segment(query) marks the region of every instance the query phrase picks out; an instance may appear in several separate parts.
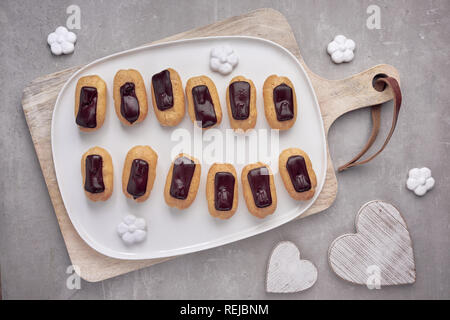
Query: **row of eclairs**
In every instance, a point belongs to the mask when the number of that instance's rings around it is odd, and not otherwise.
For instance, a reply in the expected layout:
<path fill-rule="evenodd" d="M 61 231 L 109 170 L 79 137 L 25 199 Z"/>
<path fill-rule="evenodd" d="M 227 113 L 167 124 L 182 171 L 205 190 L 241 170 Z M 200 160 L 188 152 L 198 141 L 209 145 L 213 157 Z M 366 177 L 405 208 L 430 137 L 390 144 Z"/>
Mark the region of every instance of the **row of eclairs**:
<path fill-rule="evenodd" d="M 219 125 L 223 119 L 219 96 L 214 82 L 205 75 L 189 78 L 184 91 L 180 75 L 174 70 L 169 68 L 151 76 L 151 92 L 153 108 L 156 117 L 162 126 L 177 126 L 185 116 L 185 99 L 189 116 L 193 124 L 205 130 Z M 124 125 L 131 126 L 144 121 L 148 113 L 147 93 L 142 75 L 136 70 L 119 70 L 114 77 L 113 93 L 114 105 L 117 116 Z M 150 146 L 135 146 L 126 154 L 122 175 L 122 188 L 125 196 L 139 202 L 145 202 L 150 195 L 156 175 L 158 155 Z M 241 175 L 242 190 L 248 211 L 258 218 L 263 218 L 275 212 L 277 205 L 277 196 L 272 171 L 268 165 L 260 162 L 246 165 L 242 170 Z M 272 75 L 265 80 L 263 88 L 264 112 L 268 124 L 272 129 L 287 130 L 294 126 L 297 116 L 297 99 L 293 84 L 287 77 Z M 179 154 L 172 163 L 167 175 L 164 190 L 164 198 L 168 206 L 183 209 L 188 208 L 195 200 L 200 182 L 201 165 L 198 160 L 187 154 Z M 236 168 L 231 163 L 214 163 L 209 169 L 206 186 L 206 198 L 210 215 L 222 219 L 227 219 L 233 216 L 238 206 L 238 188 Z M 105 119 L 106 111 L 106 82 L 96 74 L 79 78 L 76 88 L 75 99 L 75 117 L 76 123 L 81 131 L 90 132 L 101 128 Z M 317 184 L 316 176 L 309 156 L 300 148 L 288 148 L 279 154 L 279 171 L 288 194 L 295 200 L 302 201 L 311 199 L 314 195 Z M 81 157 L 81 169 L 85 194 L 91 201 L 106 201 L 112 195 L 114 170 L 111 157 L 106 149 L 97 146 L 90 149 Z M 231 128 L 244 131 L 254 128 L 257 116 L 256 99 L 256 89 L 253 81 L 242 76 L 236 76 L 230 82 L 226 91 L 227 109 Z"/>

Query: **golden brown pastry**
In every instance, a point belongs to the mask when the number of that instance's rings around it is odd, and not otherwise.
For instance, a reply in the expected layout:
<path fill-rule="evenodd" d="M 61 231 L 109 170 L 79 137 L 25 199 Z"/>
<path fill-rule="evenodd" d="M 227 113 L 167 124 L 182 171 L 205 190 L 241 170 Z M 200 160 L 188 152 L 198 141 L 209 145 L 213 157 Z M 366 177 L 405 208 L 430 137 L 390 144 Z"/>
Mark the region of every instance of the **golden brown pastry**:
<path fill-rule="evenodd" d="M 124 164 L 122 179 L 122 188 L 126 197 L 133 199 L 137 202 L 144 202 L 149 196 L 153 187 L 154 182 L 156 175 L 156 169 L 158 157 L 157 153 L 149 146 L 136 146 L 128 151 Z"/>
<path fill-rule="evenodd" d="M 285 186 L 290 196 L 296 200 L 310 200 L 314 195 L 317 184 L 316 176 L 309 157 L 303 150 L 296 148 L 289 148 L 282 152 L 279 157 L 279 171 Z"/>
<path fill-rule="evenodd" d="M 106 201 L 112 195 L 113 189 L 113 166 L 110 154 L 104 149 L 100 147 L 93 147 L 83 154 L 81 161 L 81 170 L 84 190 L 87 197 L 93 201 Z"/>
<path fill-rule="evenodd" d="M 76 86 L 75 101 L 75 117 L 76 123 L 81 131 L 90 132 L 97 130 L 103 125 L 106 113 L 106 82 L 97 75 L 83 76 L 78 81 Z"/>
<path fill-rule="evenodd" d="M 212 80 L 206 76 L 199 76 L 188 79 L 186 86 L 186 95 L 188 102 L 188 113 L 192 122 L 196 125 L 203 129 L 208 129 L 220 124 L 222 119 L 222 113 L 219 99 L 216 87 Z"/>
<path fill-rule="evenodd" d="M 179 209 L 184 209 L 189 207 L 195 199 L 199 187 L 201 170 L 201 166 L 197 159 L 186 154 L 180 153 L 172 164 L 167 175 L 164 193 L 166 203 L 171 207 L 175 207 Z"/>
<path fill-rule="evenodd" d="M 297 102 L 295 90 L 293 84 L 288 78 L 275 75 L 271 75 L 264 81 L 263 91 L 265 115 L 270 127 L 274 129 L 286 130 L 292 127 L 296 121 L 297 113 Z"/>
<path fill-rule="evenodd" d="M 222 219 L 228 219 L 236 213 L 238 202 L 238 182 L 235 167 L 231 164 L 224 164 L 214 163 L 210 168 L 208 173 L 206 187 L 206 195 L 210 214 L 214 217 Z"/>
<path fill-rule="evenodd" d="M 116 114 L 123 124 L 129 126 L 142 122 L 146 118 L 148 111 L 148 107 L 147 96 L 144 81 L 140 73 L 136 70 L 132 69 L 126 70 L 119 70 L 114 77 L 114 82 L 113 95 Z"/>
<path fill-rule="evenodd" d="M 241 179 L 243 188 L 243 192 L 247 207 L 251 214 L 259 218 L 264 218 L 268 215 L 273 213 L 277 206 L 277 198 L 273 175 L 269 166 L 265 165 L 264 163 L 258 162 L 259 163 L 250 164 L 244 167 L 241 174 Z"/>
<path fill-rule="evenodd" d="M 228 114 L 231 126 L 234 130 L 241 129 L 244 131 L 255 127 L 257 118 L 256 99 L 256 90 L 253 81 L 242 76 L 236 76 L 231 81 L 227 89 L 226 99 Z"/>
<path fill-rule="evenodd" d="M 181 122 L 185 114 L 185 102 L 183 88 L 181 79 L 179 75 L 174 69 L 169 68 L 152 76 L 151 88 L 153 108 L 156 116 L 161 125 L 166 126 L 176 126 Z"/>

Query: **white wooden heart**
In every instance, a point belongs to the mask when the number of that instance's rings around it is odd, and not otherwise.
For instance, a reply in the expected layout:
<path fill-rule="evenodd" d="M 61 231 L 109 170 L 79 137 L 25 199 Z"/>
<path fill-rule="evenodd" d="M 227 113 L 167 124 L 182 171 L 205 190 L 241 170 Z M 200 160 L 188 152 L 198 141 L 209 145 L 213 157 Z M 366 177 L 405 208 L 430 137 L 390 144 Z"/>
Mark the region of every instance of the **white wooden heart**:
<path fill-rule="evenodd" d="M 379 286 L 409 284 L 415 282 L 416 274 L 412 244 L 407 226 L 400 212 L 392 205 L 382 201 L 376 200 L 367 203 L 361 207 L 356 217 L 356 234 L 345 234 L 334 240 L 329 249 L 328 256 L 331 268 L 338 276 L 350 282 L 369 286 L 379 284 Z"/>
<path fill-rule="evenodd" d="M 272 293 L 289 293 L 303 291 L 313 286 L 316 282 L 318 273 L 314 264 L 308 260 L 300 260 L 300 252 L 296 245 L 289 241 L 282 241 L 274 248 L 270 257 L 267 270 L 266 283 L 266 291 Z"/>

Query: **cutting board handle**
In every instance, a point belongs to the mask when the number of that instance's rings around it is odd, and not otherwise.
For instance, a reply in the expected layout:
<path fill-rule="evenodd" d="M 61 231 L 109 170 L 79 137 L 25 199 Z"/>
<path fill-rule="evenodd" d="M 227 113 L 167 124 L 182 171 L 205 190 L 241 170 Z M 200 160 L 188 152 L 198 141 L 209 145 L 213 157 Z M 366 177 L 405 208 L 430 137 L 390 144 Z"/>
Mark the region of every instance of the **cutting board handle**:
<path fill-rule="evenodd" d="M 393 99 L 393 95 L 391 90 L 385 90 L 381 92 L 374 89 L 373 85 L 373 81 L 376 76 L 385 75 L 395 78 L 400 83 L 399 73 L 394 67 L 386 64 L 381 64 L 360 73 L 344 79 L 338 80 L 331 80 L 325 79 L 311 72 L 310 77 L 316 92 L 324 121 L 326 134 L 334 121 L 342 115 L 348 112 L 362 108 L 386 102 Z"/>

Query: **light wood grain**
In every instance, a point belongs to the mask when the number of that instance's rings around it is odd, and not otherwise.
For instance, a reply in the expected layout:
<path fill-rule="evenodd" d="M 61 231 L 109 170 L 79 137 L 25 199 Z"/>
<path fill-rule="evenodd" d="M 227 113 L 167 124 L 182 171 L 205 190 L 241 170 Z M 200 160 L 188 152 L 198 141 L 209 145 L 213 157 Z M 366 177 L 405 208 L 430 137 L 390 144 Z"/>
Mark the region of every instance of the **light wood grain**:
<path fill-rule="evenodd" d="M 355 222 L 357 234 L 346 234 L 339 237 L 331 244 L 329 251 L 329 262 L 332 269 L 339 277 L 356 284 L 366 285 L 369 281 L 373 285 L 375 267 L 379 272 L 379 282 L 381 286 L 406 284 L 414 283 L 416 274 L 412 244 L 407 226 L 399 211 L 391 204 L 381 201 L 372 201 L 362 206 L 358 213 Z"/>
<path fill-rule="evenodd" d="M 299 250 L 295 244 L 289 241 L 282 241 L 276 245 L 271 254 L 267 268 L 266 283 L 266 291 L 270 293 L 290 293 L 303 291 L 313 286 L 317 280 L 318 274 L 317 269 L 311 261 L 307 260 L 301 259 L 301 255 Z"/>
<path fill-rule="evenodd" d="M 56 179 L 51 151 L 50 128 L 53 109 L 58 94 L 63 85 L 72 74 L 82 67 L 79 66 L 41 77 L 34 80 L 24 89 L 22 103 L 27 122 L 53 205 L 72 263 L 80 267 L 81 275 L 85 280 L 94 282 L 112 277 L 158 263 L 167 259 L 162 259 L 138 261 L 126 261 L 109 258 L 102 255 L 93 250 L 81 239 L 72 225 L 63 204 Z M 385 73 L 398 79 L 398 73 L 392 66 L 381 65 L 344 80 L 332 81 L 324 79 L 316 75 L 307 68 L 301 56 L 293 33 L 288 23 L 282 14 L 272 9 L 260 9 L 245 15 L 235 17 L 207 26 L 178 34 L 155 42 L 165 42 L 173 40 L 218 35 L 244 35 L 260 37 L 274 41 L 288 49 L 297 57 L 309 74 L 318 99 L 324 121 L 326 133 L 335 119 L 344 113 L 352 110 L 392 99 L 392 94 L 387 91 L 381 93 L 374 90 L 371 86 L 372 78 L 379 73 Z M 328 165 L 325 184 L 317 200 L 301 217 L 305 217 L 325 210 L 333 203 L 337 192 L 337 182 L 332 162 L 328 152 Z"/>

